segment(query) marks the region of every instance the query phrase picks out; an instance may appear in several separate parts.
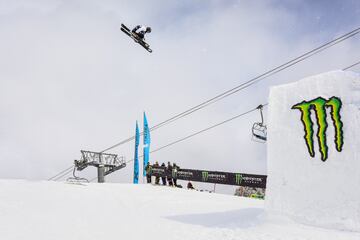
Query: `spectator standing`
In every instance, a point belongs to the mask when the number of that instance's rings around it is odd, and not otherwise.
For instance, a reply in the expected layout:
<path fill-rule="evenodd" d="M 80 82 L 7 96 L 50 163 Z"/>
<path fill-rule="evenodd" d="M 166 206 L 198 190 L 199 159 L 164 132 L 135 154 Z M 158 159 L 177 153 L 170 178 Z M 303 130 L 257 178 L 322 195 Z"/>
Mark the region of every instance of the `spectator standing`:
<path fill-rule="evenodd" d="M 147 183 L 151 183 L 152 168 L 152 167 L 149 162 L 148 162 L 145 168 L 146 173 Z"/>
<path fill-rule="evenodd" d="M 172 172 L 173 183 L 176 188 L 177 184 L 177 173 L 179 169 L 179 167 L 175 164 L 177 163 L 173 163 Z"/>
<path fill-rule="evenodd" d="M 164 175 L 161 177 L 162 183 L 165 187 L 167 183 L 166 183 L 166 167 L 165 163 L 162 163 L 161 165 L 161 169 L 162 167 L 164 169 L 164 173 L 165 175 Z"/>
<path fill-rule="evenodd" d="M 157 184 L 158 185 L 160 180 L 160 176 L 156 175 L 155 178 L 155 184 Z M 154 167 L 160 168 L 159 167 L 159 162 L 158 164 L 157 160 L 153 166 Z"/>
<path fill-rule="evenodd" d="M 169 186 L 173 186 L 172 175 L 172 166 L 169 161 L 166 169 L 167 180 L 169 185 Z"/>

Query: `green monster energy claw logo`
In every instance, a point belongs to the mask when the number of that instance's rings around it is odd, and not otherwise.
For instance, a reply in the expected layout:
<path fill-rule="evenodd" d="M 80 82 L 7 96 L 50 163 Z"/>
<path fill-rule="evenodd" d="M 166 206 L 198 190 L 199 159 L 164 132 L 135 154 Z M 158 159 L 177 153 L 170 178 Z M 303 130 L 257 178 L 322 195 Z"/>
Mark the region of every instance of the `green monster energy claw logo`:
<path fill-rule="evenodd" d="M 202 174 L 202 181 L 207 181 L 208 179 L 208 175 L 209 175 L 207 171 L 203 171 Z"/>
<path fill-rule="evenodd" d="M 335 129 L 335 138 L 334 140 L 337 152 L 341 152 L 344 143 L 343 136 L 343 129 L 342 131 L 343 124 L 341 120 L 340 109 L 341 111 L 342 104 L 341 100 L 337 97 L 332 96 L 329 100 L 319 97 L 310 101 L 304 101 L 293 106 L 292 105 L 292 109 L 299 109 L 301 113 L 301 120 L 304 126 L 305 133 L 304 137 L 308 151 L 311 157 L 315 156 L 313 135 L 314 135 L 313 125 L 314 125 L 311 119 L 311 110 L 314 110 L 315 112 L 316 121 L 318 126 L 317 135 L 318 143 L 322 161 L 326 161 L 328 157 L 328 146 L 326 140 L 326 130 L 328 126 L 326 119 L 327 117 L 326 108 L 331 108 L 330 112 L 333 125 Z"/>
<path fill-rule="evenodd" d="M 237 185 L 240 185 L 242 181 L 243 177 L 242 178 L 242 174 L 237 173 L 235 176 L 235 180 Z"/>

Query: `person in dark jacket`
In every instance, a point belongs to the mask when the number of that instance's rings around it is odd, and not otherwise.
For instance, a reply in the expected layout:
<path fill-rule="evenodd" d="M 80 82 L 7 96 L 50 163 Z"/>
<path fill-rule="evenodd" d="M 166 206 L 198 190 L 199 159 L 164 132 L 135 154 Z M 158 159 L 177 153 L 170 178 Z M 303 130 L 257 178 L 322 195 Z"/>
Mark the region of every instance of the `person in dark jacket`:
<path fill-rule="evenodd" d="M 155 184 L 157 184 L 158 185 L 160 181 L 160 176 L 156 175 L 155 178 Z M 158 168 L 159 166 L 158 162 L 156 161 L 154 165 L 152 166 Z"/>
<path fill-rule="evenodd" d="M 151 183 L 152 168 L 152 167 L 149 162 L 148 162 L 145 168 L 146 173 L 147 183 Z"/>
<path fill-rule="evenodd" d="M 172 175 L 172 165 L 170 163 L 169 161 L 166 169 L 167 177 L 167 179 L 169 186 L 173 186 Z"/>
<path fill-rule="evenodd" d="M 166 176 L 165 175 L 161 177 L 162 183 L 165 187 L 167 183 L 166 182 Z M 161 169 L 162 167 L 165 171 L 164 171 L 166 175 L 166 166 L 165 163 L 162 163 L 161 165 Z"/>
<path fill-rule="evenodd" d="M 189 181 L 187 185 L 187 189 L 195 190 L 193 189 L 195 189 L 190 181 Z"/>

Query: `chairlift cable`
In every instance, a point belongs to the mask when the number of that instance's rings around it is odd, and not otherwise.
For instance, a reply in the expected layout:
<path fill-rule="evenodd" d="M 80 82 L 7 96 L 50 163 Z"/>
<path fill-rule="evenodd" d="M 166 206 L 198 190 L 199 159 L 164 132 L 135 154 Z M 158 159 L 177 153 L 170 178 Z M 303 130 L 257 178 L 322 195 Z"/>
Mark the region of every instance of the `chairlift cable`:
<path fill-rule="evenodd" d="M 360 61 L 357 62 L 341 70 L 343 70 L 344 71 L 349 69 L 355 66 L 360 64 Z"/>
<path fill-rule="evenodd" d="M 72 165 L 69 167 L 50 178 L 47 180 L 52 180 L 56 181 L 62 177 L 70 173 L 69 169 L 70 169 L 74 166 Z M 116 147 L 121 145 L 134 139 L 135 139 L 135 136 L 133 136 L 129 138 L 124 140 L 121 142 L 113 146 L 102 151 L 101 152 L 101 153 L 109 150 Z M 349 69 L 360 64 L 360 61 L 357 62 L 342 69 L 344 71 Z M 360 28 L 358 28 L 351 32 L 353 35 L 349 36 L 350 37 L 354 36 L 355 34 L 359 33 Z M 155 127 L 157 127 L 166 122 L 166 121 L 163 121 L 163 122 L 156 125 L 149 129 L 152 130 L 157 128 Z M 59 175 L 63 173 L 65 173 L 63 172 L 67 172 L 64 174 L 60 176 Z M 134 160 L 132 160 L 127 161 L 130 162 Z M 167 121 L 168 121 L 172 119 L 168 119 Z M 176 115 L 179 116 L 180 116 L 180 114 Z M 173 118 L 176 117 L 175 115 Z M 140 133 L 143 134 L 143 132 Z M 58 175 L 60 177 L 57 177 Z M 54 179 L 55 178 L 57 179 Z"/>
<path fill-rule="evenodd" d="M 287 62 L 272 69 L 237 86 L 203 102 L 195 106 L 172 117 L 151 127 L 150 130 L 151 131 L 155 130 L 177 120 L 193 113 L 205 107 L 223 99 L 244 89 L 249 87 L 254 84 L 258 82 L 290 67 L 311 57 L 312 56 L 321 52 L 360 33 L 360 27 L 359 27 L 339 37 L 328 42 L 305 53 Z M 112 149 L 130 141 L 135 139 L 135 135 L 124 140 L 101 151 L 104 152 Z M 143 132 L 140 133 L 142 136 Z"/>
<path fill-rule="evenodd" d="M 48 180 L 48 181 L 52 180 L 61 174 L 62 174 L 67 171 L 69 171 L 69 169 L 72 169 L 73 165 L 71 165 L 71 166 L 65 169 L 52 177 L 46 180 Z"/>
<path fill-rule="evenodd" d="M 72 172 L 72 169 L 69 170 L 65 172 L 59 176 L 53 179 L 53 181 L 57 181 L 64 177 Z"/>
<path fill-rule="evenodd" d="M 152 151 L 149 152 L 152 153 L 159 151 L 163 149 L 171 146 L 175 144 L 183 141 L 199 134 L 228 122 L 233 120 L 237 118 L 252 112 L 256 110 L 260 109 L 261 116 L 262 122 L 263 124 L 263 116 L 262 111 L 263 107 L 267 106 L 269 104 L 267 103 L 263 105 L 260 105 L 254 109 L 252 109 L 248 111 L 231 118 L 207 128 L 199 131 L 197 132 L 175 141 L 160 147 Z M 356 63 L 342 69 L 344 71 L 349 69 L 359 64 L 360 64 L 360 61 Z M 131 162 L 135 160 L 133 159 L 126 161 L 126 165 L 127 164 Z M 94 178 L 90 180 L 91 182 L 97 178 L 96 176 L 95 178 Z M 140 158 L 143 157 L 142 155 L 138 157 Z"/>

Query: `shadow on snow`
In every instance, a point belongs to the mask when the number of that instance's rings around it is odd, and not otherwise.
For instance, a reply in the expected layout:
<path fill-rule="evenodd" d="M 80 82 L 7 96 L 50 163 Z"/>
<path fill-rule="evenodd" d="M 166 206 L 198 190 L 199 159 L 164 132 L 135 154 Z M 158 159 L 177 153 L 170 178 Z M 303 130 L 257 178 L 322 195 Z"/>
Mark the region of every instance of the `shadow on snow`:
<path fill-rule="evenodd" d="M 265 221 L 265 216 L 264 209 L 258 208 L 247 208 L 243 209 L 229 211 L 199 214 L 177 215 L 172 216 L 168 216 L 165 218 L 175 221 L 181 222 L 186 224 L 199 225 L 207 227 L 230 228 L 230 229 L 243 228 L 248 228 L 260 225 Z"/>

